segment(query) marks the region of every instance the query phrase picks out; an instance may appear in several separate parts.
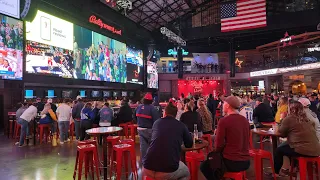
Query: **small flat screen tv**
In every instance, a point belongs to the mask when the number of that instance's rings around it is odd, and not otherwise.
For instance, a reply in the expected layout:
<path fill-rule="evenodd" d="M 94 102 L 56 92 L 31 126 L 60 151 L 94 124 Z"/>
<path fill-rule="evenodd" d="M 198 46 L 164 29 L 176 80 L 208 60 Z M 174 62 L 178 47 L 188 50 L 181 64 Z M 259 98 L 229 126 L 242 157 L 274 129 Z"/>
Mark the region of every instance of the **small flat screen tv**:
<path fill-rule="evenodd" d="M 111 92 L 109 91 L 103 91 L 103 97 L 107 98 L 105 97 L 111 97 Z"/>
<path fill-rule="evenodd" d="M 122 91 L 122 97 L 126 97 L 127 95 L 127 91 Z"/>
<path fill-rule="evenodd" d="M 100 97 L 101 97 L 101 91 L 91 91 L 91 97 L 95 98 Z"/>
<path fill-rule="evenodd" d="M 32 90 L 25 90 L 25 97 L 26 99 L 30 99 L 34 98 L 34 91 Z"/>
<path fill-rule="evenodd" d="M 47 90 L 46 93 L 47 94 L 46 97 L 49 98 L 55 98 L 56 96 L 55 95 L 55 91 L 53 90 Z"/>
<path fill-rule="evenodd" d="M 62 90 L 62 98 L 72 98 L 72 90 Z"/>
<path fill-rule="evenodd" d="M 133 97 L 134 96 L 134 92 L 130 92 L 129 95 L 129 97 Z"/>
<path fill-rule="evenodd" d="M 85 90 L 81 90 L 80 89 L 79 94 L 82 98 L 86 97 L 86 91 Z"/>
<path fill-rule="evenodd" d="M 118 91 L 114 91 L 113 93 L 113 97 L 120 97 L 120 92 Z"/>

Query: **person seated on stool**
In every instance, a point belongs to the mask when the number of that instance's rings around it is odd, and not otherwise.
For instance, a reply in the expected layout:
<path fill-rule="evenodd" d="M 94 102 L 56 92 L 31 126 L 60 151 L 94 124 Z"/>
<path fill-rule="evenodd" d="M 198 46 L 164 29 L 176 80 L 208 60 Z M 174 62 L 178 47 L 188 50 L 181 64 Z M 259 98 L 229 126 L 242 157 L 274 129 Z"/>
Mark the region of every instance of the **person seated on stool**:
<path fill-rule="evenodd" d="M 217 131 L 215 139 L 214 152 L 221 152 L 223 157 L 223 161 L 227 172 L 239 172 L 247 170 L 250 166 L 249 143 L 250 130 L 248 121 L 244 116 L 240 115 L 238 110 L 240 106 L 240 102 L 238 98 L 234 96 L 228 96 L 224 101 L 223 106 L 223 110 L 225 114 L 223 118 L 219 120 Z M 214 175 L 215 169 L 210 168 L 210 162 L 211 161 L 207 160 L 202 163 L 200 168 L 204 176 L 209 180 L 219 180 Z"/>
<path fill-rule="evenodd" d="M 161 118 L 156 121 L 155 122 L 152 128 L 152 134 L 150 147 L 149 147 L 145 156 L 142 161 L 143 167 L 142 174 L 151 178 L 158 180 L 166 179 L 169 180 L 174 179 L 185 180 L 189 179 L 190 173 L 187 167 L 184 163 L 180 161 L 181 147 L 183 141 L 185 147 L 189 148 L 193 146 L 193 141 L 191 136 L 186 126 L 175 118 L 178 110 L 176 106 L 170 103 L 165 109 L 164 118 Z"/>

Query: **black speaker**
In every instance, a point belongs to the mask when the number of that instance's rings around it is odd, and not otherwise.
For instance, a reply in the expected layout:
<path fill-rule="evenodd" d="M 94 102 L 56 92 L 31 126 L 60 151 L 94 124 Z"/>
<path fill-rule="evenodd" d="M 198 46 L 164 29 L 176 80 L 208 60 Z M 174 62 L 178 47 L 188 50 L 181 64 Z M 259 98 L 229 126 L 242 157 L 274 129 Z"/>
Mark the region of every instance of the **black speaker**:
<path fill-rule="evenodd" d="M 235 77 L 235 56 L 234 43 L 232 39 L 230 42 L 229 56 L 230 70 L 230 77 Z"/>
<path fill-rule="evenodd" d="M 183 48 L 179 47 L 177 49 L 177 53 L 178 69 L 178 78 L 181 79 L 183 78 L 183 60 L 182 49 Z"/>
<path fill-rule="evenodd" d="M 38 7 L 38 0 L 21 0 L 20 3 L 20 16 L 22 20 L 32 22 L 35 17 L 37 13 Z"/>

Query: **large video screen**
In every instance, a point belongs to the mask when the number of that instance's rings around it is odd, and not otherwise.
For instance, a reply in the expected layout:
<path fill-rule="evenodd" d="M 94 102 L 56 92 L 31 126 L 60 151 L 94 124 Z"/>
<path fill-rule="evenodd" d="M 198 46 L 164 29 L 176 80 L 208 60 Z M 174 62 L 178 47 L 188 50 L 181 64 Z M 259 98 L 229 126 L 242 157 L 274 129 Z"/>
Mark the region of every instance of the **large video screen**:
<path fill-rule="evenodd" d="M 153 88 L 158 89 L 158 77 L 157 64 L 153 62 L 149 61 L 147 61 L 147 87 L 149 88 Z"/>
<path fill-rule="evenodd" d="M 23 25 L 22 21 L 17 20 L 4 15 L 0 15 L 0 21 L 1 19 L 0 26 L 0 79 L 22 80 L 23 74 L 23 62 L 22 64 L 23 58 Z"/>
<path fill-rule="evenodd" d="M 77 75 L 80 79 L 95 80 L 111 82 L 117 82 L 126 83 L 127 79 L 126 76 L 126 45 L 120 42 L 97 33 L 76 25 L 74 25 L 74 34 L 75 38 L 74 47 L 74 53 L 75 67 Z"/>
<path fill-rule="evenodd" d="M 127 82 L 132 83 L 139 84 L 143 84 L 143 53 L 141 50 L 137 50 L 133 48 L 127 47 L 126 59 L 127 61 Z"/>
<path fill-rule="evenodd" d="M 126 68 L 126 46 L 125 44 L 84 28 L 40 11 L 39 10 L 33 22 L 26 22 L 27 34 L 27 42 L 26 49 L 27 53 L 26 62 L 26 71 L 30 73 L 46 74 L 69 78 L 91 80 L 113 82 L 126 83 L 127 79 Z"/>

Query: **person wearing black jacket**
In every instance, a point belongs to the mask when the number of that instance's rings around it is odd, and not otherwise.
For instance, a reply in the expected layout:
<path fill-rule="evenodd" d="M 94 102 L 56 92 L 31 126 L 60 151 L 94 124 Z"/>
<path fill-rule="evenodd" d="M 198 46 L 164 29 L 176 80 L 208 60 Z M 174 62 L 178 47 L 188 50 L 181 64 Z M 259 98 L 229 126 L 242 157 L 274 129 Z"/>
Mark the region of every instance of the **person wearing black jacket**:
<path fill-rule="evenodd" d="M 119 124 L 124 123 L 131 122 L 133 119 L 132 114 L 133 116 L 133 112 L 130 106 L 129 105 L 127 100 L 122 100 L 121 102 L 121 106 L 117 114 L 117 119 L 116 117 L 115 121 L 112 121 L 112 125 L 114 126 L 118 126 Z"/>
<path fill-rule="evenodd" d="M 151 142 L 146 154 L 143 159 L 142 162 L 143 167 L 142 174 L 154 179 L 165 179 L 169 180 L 176 179 L 187 179 L 190 175 L 189 171 L 187 167 L 184 163 L 180 161 L 181 152 L 181 148 L 182 142 L 187 149 L 193 146 L 193 142 L 192 138 L 185 125 L 181 122 L 175 119 L 178 109 L 170 102 L 165 109 L 164 118 L 160 118 L 153 124 L 152 131 Z"/>
<path fill-rule="evenodd" d="M 180 118 L 180 121 L 186 125 L 189 131 L 189 132 L 193 133 L 194 131 L 194 124 L 197 124 L 197 128 L 198 132 L 202 132 L 202 126 L 200 114 L 195 110 L 194 109 L 194 103 L 195 102 L 191 101 L 185 105 L 185 111 L 187 111 L 183 113 Z"/>
<path fill-rule="evenodd" d="M 253 112 L 253 117 L 255 124 L 263 122 L 274 122 L 274 119 L 272 109 L 270 106 L 265 103 L 263 103 L 263 99 L 260 97 L 259 96 L 256 100 L 256 107 Z"/>
<path fill-rule="evenodd" d="M 213 95 L 211 94 L 210 94 L 208 99 L 207 100 L 207 106 L 212 115 L 212 119 L 213 118 L 215 117 L 216 109 L 218 105 L 218 102 L 217 101 L 213 99 Z"/>
<path fill-rule="evenodd" d="M 74 120 L 75 128 L 76 140 L 79 140 L 80 138 L 80 125 L 81 115 L 81 111 L 84 106 L 84 105 L 83 101 L 81 97 L 77 97 L 77 103 L 73 106 L 72 111 L 72 117 Z"/>

